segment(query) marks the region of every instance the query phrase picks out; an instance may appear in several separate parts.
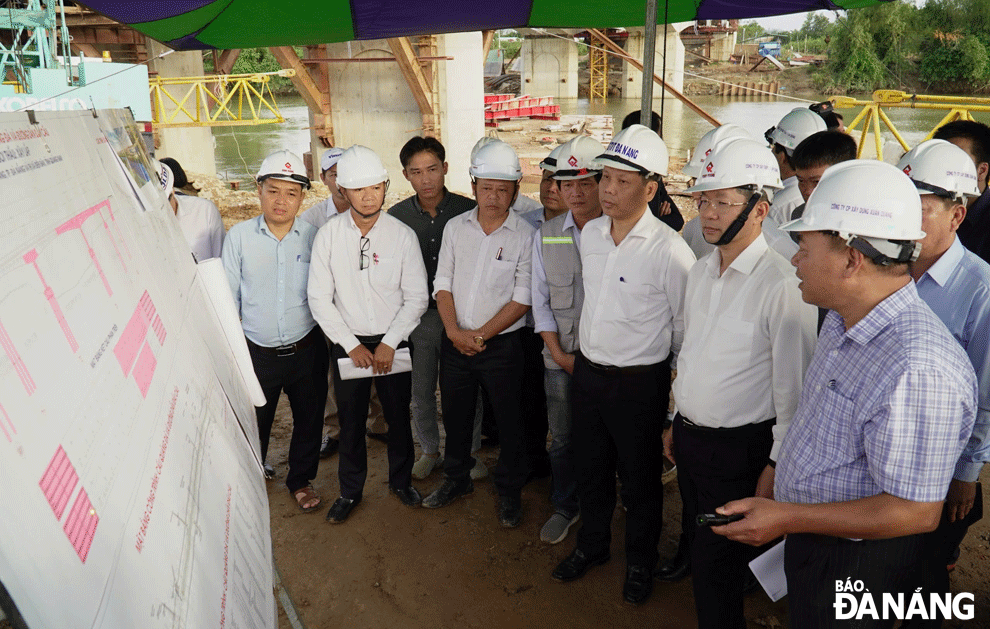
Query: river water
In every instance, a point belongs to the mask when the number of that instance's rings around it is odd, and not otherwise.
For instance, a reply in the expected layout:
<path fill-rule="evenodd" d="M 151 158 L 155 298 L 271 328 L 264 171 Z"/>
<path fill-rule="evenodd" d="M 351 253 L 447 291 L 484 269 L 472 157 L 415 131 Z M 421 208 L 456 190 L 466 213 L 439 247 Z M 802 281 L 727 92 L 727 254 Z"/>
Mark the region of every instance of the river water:
<path fill-rule="evenodd" d="M 309 137 L 307 107 L 300 97 L 279 97 L 279 105 L 286 122 L 282 124 L 259 125 L 247 127 L 218 127 L 213 129 L 218 177 L 243 180 L 252 177 L 264 157 L 274 150 L 285 148 L 301 153 L 308 150 Z M 782 95 L 766 99 L 712 96 L 698 96 L 691 99 L 722 123 L 734 123 L 748 129 L 757 140 L 785 114 L 795 107 L 806 107 L 825 98 L 812 93 Z M 672 155 L 686 158 L 702 135 L 713 127 L 677 99 L 666 98 L 663 104 L 664 126 L 663 135 Z M 922 140 L 947 112 L 932 110 L 889 108 L 886 112 L 907 143 L 912 147 Z M 555 99 L 563 114 L 609 114 L 615 117 L 617 127 L 626 114 L 639 108 L 639 100 L 612 99 L 608 103 L 590 102 L 586 99 Z M 881 125 L 885 158 L 889 161 L 898 159 L 902 151 L 892 134 Z M 847 124 L 852 122 L 859 109 L 840 110 Z M 867 156 L 874 156 L 872 134 L 867 140 Z M 655 109 L 660 112 L 660 101 L 655 99 Z M 402 143 L 398 142 L 394 148 L 397 153 Z M 858 140 L 858 130 L 853 136 Z"/>

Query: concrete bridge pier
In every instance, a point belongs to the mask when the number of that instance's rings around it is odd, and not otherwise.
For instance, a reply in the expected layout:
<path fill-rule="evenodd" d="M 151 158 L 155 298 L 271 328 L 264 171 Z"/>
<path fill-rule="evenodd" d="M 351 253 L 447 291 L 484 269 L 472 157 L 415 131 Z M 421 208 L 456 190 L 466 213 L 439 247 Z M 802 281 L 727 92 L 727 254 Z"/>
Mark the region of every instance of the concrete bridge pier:
<path fill-rule="evenodd" d="M 662 26 L 658 28 L 656 43 L 655 73 L 671 86 L 679 91 L 683 91 L 685 50 L 678 33 L 687 23 L 666 25 L 666 47 L 664 47 L 665 32 Z M 624 62 L 622 76 L 622 98 L 627 99 L 642 99 L 642 72 L 628 63 Z M 625 50 L 630 56 L 638 60 L 643 60 L 644 48 L 644 28 L 628 28 L 629 35 L 626 41 Z M 654 89 L 654 99 L 664 98 L 673 99 L 657 84 Z M 661 76 L 664 65 L 664 56 L 666 56 L 666 74 Z M 653 108 L 658 111 L 659 103 Z"/>
<path fill-rule="evenodd" d="M 542 37 L 529 35 L 523 42 L 520 57 L 522 61 L 521 78 L 521 93 L 536 96 L 552 96 L 556 98 L 578 98 L 578 57 L 576 42 L 555 37 Z"/>

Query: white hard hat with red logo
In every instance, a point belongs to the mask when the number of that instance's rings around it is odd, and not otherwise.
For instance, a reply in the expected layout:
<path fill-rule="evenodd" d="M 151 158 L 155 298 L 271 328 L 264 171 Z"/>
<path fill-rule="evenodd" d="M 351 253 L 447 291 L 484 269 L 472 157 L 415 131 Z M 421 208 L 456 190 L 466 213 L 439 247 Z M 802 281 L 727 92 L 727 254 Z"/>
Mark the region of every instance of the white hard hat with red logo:
<path fill-rule="evenodd" d="M 957 146 L 945 140 L 933 139 L 921 143 L 903 156 L 897 166 L 913 181 L 920 195 L 931 194 L 965 203 L 967 198 L 980 196 L 975 165 L 967 153 Z"/>
<path fill-rule="evenodd" d="M 260 184 L 267 179 L 272 178 L 301 184 L 306 189 L 310 188 L 311 184 L 306 172 L 302 159 L 295 154 L 287 150 L 279 150 L 269 155 L 262 163 L 257 175 L 257 182 Z"/>
<path fill-rule="evenodd" d="M 544 170 L 547 170 L 554 173 L 558 167 L 558 158 L 565 145 L 570 142 L 566 142 L 557 146 L 539 163 L 539 167 Z"/>
<path fill-rule="evenodd" d="M 563 149 L 559 155 L 557 169 L 554 174 L 554 180 L 573 180 L 596 176 L 602 172 L 602 164 L 596 159 L 602 152 L 602 145 L 591 137 L 585 136 L 579 136 L 562 145 Z"/>
<path fill-rule="evenodd" d="M 708 158 L 704 163 L 701 174 L 696 180 L 695 185 L 684 191 L 689 193 L 752 186 L 759 190 L 770 191 L 783 188 L 776 159 L 766 146 L 753 139 L 733 137 L 716 144 Z"/>
<path fill-rule="evenodd" d="M 737 137 L 753 139 L 751 134 L 740 126 L 730 123 L 726 123 L 707 132 L 698 143 L 696 148 L 689 161 L 682 169 L 683 174 L 696 178 L 700 176 L 703 167 L 715 146 L 724 140 Z"/>
<path fill-rule="evenodd" d="M 521 165 L 514 149 L 506 143 L 499 140 L 495 140 L 487 143 L 478 150 L 472 158 L 469 170 L 470 176 L 476 179 L 490 179 L 519 181 L 522 177 Z"/>

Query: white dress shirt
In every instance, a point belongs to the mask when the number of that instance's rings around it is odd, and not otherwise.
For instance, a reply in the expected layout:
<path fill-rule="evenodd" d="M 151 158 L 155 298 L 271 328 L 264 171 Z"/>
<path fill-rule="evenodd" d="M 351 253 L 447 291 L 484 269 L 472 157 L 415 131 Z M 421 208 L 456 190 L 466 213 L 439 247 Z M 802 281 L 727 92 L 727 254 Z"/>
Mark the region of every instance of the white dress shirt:
<path fill-rule="evenodd" d="M 543 208 L 542 203 L 525 195 L 520 192 L 510 208 L 512 211 L 524 214 L 538 209 L 542 211 Z"/>
<path fill-rule="evenodd" d="M 788 233 L 780 230 L 778 226 L 790 220 L 793 210 L 804 202 L 799 189 L 796 175 L 783 180 L 784 188 L 774 193 L 770 210 L 762 226 L 762 230 L 768 245 L 789 261 L 798 250 L 798 246 L 793 240 Z"/>
<path fill-rule="evenodd" d="M 317 203 L 305 210 L 298 218 L 312 225 L 318 229 L 322 228 L 330 219 L 339 215 L 339 214 L 331 196 Z"/>
<path fill-rule="evenodd" d="M 225 234 L 225 230 L 220 213 L 215 204 L 204 198 L 175 194 L 178 207 L 176 214 L 182 232 L 195 258 L 199 262 L 209 259 L 221 257 L 222 247 Z"/>
<path fill-rule="evenodd" d="M 426 273 L 418 241 L 413 230 L 394 217 L 382 213 L 367 234 L 371 246 L 364 252 L 367 268 L 361 270 L 361 233 L 350 212 L 338 219 L 328 222 L 318 233 L 313 245 L 308 288 L 309 304 L 313 316 L 330 339 L 349 353 L 359 345 L 358 336 L 385 335 L 381 342 L 395 349 L 417 326 L 428 305 Z"/>
<path fill-rule="evenodd" d="M 533 240 L 532 285 L 532 313 L 535 332 L 558 332 L 557 323 L 550 305 L 550 293 L 545 270 L 543 255 L 543 241 L 541 232 L 537 231 Z M 570 235 L 576 248 L 580 251 L 581 230 L 577 228 L 572 213 L 567 211 L 562 231 Z"/>
<path fill-rule="evenodd" d="M 527 306 L 531 305 L 531 275 L 532 241 L 535 230 L 517 213 L 510 210 L 503 224 L 489 235 L 485 234 L 478 220 L 478 208 L 451 219 L 444 228 L 436 278 L 434 282 L 434 299 L 440 291 L 452 292 L 458 325 L 463 329 L 477 329 L 486 323 L 511 301 Z M 521 317 L 502 333 L 512 332 L 524 326 L 525 317 Z"/>
<path fill-rule="evenodd" d="M 684 342 L 676 364 L 677 376 L 672 386 L 678 411 L 697 425 L 714 428 L 732 428 L 776 418 L 771 459 L 776 460 L 778 450 L 798 405 L 805 371 L 815 349 L 817 310 L 802 300 L 797 279 L 790 264 L 769 247 L 761 233 L 720 275 L 721 252 L 717 250 L 697 262 L 690 271 L 686 293 Z"/>
<path fill-rule="evenodd" d="M 684 331 L 683 308 L 687 274 L 696 259 L 681 236 L 647 210 L 617 247 L 611 235 L 612 218 L 603 216 L 588 222 L 583 229 L 580 250 L 585 297 L 582 310 L 579 342 L 582 354 L 593 363 L 622 367 L 656 364 L 679 351 Z"/>

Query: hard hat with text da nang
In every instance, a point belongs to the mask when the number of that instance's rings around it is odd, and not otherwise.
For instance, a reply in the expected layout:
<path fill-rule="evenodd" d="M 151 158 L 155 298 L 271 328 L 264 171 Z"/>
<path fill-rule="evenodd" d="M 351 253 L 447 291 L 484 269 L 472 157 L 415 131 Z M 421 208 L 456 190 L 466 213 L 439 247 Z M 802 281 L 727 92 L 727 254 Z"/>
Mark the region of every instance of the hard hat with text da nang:
<path fill-rule="evenodd" d="M 564 144 L 558 159 L 558 166 L 553 178 L 560 181 L 581 179 L 600 175 L 602 171 L 602 164 L 596 159 L 602 153 L 602 146 L 599 142 L 588 136 L 579 136 Z"/>
<path fill-rule="evenodd" d="M 473 157 L 469 171 L 470 176 L 475 179 L 490 179 L 518 181 L 522 178 L 522 170 L 517 154 L 511 146 L 499 140 L 495 140 L 482 146 Z"/>
<path fill-rule="evenodd" d="M 945 140 L 933 139 L 921 143 L 903 156 L 896 167 L 901 170 L 912 180 L 921 195 L 932 194 L 965 204 L 968 197 L 976 197 L 980 195 L 977 183 L 977 175 L 974 163 L 964 150 Z"/>
<path fill-rule="evenodd" d="M 787 154 L 791 155 L 798 144 L 811 135 L 818 132 L 827 130 L 827 126 L 821 116 L 807 108 L 795 108 L 781 119 L 776 126 L 768 130 L 765 135 L 770 145 L 779 144 L 784 148 Z"/>
<path fill-rule="evenodd" d="M 302 159 L 295 154 L 287 150 L 280 150 L 272 153 L 263 161 L 256 177 L 257 183 L 261 184 L 267 179 L 272 178 L 301 184 L 306 189 L 310 188 L 311 184 L 306 172 Z"/>
<path fill-rule="evenodd" d="M 344 151 L 337 163 L 337 186 L 347 189 L 354 190 L 389 181 L 388 173 L 378 155 L 370 148 L 360 145 L 354 145 Z"/>
<path fill-rule="evenodd" d="M 916 259 L 920 249 L 920 241 L 925 235 L 921 228 L 922 220 L 920 196 L 913 182 L 897 167 L 875 160 L 851 160 L 831 166 L 827 169 L 806 203 L 806 210 L 800 218 L 781 224 L 780 229 L 787 232 L 834 231 L 851 247 L 855 248 L 880 265 L 909 262 Z"/>
<path fill-rule="evenodd" d="M 688 163 L 683 167 L 682 172 L 689 177 L 698 178 L 707 159 L 716 145 L 724 140 L 737 137 L 744 138 L 752 138 L 748 131 L 737 125 L 730 123 L 726 123 L 707 132 L 698 143 Z"/>
<path fill-rule="evenodd" d="M 597 161 L 604 167 L 610 167 L 622 170 L 639 172 L 648 175 L 653 174 L 664 176 L 668 174 L 669 153 L 663 140 L 652 130 L 640 124 L 634 124 L 615 135 L 604 152 L 598 156 Z"/>

